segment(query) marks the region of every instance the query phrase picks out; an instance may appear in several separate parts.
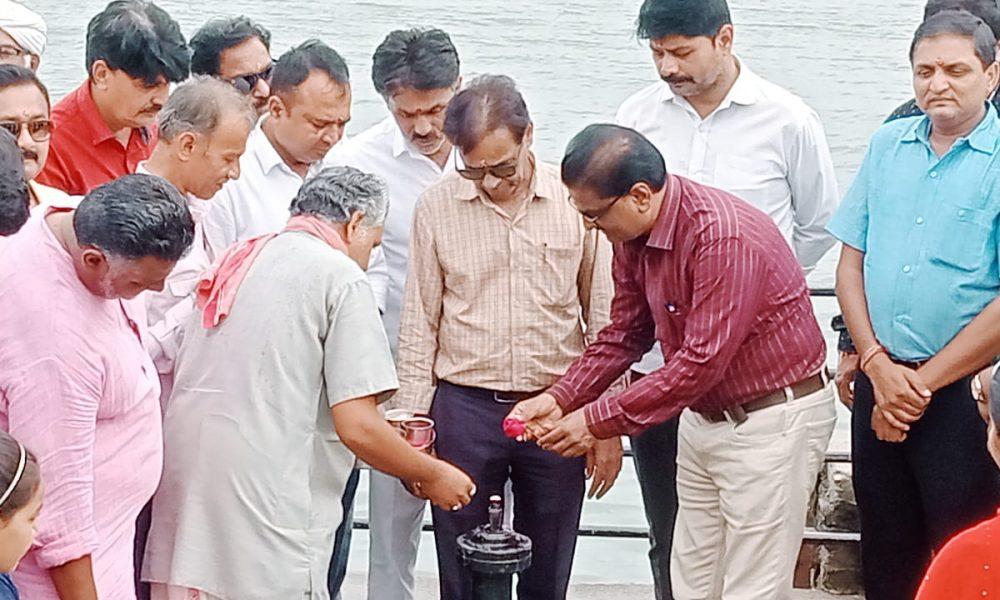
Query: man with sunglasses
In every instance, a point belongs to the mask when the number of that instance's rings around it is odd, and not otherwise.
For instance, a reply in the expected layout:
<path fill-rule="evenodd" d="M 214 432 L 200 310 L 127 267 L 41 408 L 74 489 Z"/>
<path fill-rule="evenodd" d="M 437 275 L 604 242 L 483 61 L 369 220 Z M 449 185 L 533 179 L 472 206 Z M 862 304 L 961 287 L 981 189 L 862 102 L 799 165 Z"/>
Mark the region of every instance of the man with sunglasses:
<path fill-rule="evenodd" d="M 146 0 L 114 0 L 88 23 L 86 43 L 87 80 L 57 104 L 52 111 L 53 131 L 49 158 L 38 180 L 72 195 L 84 195 L 97 186 L 135 171 L 136 165 L 149 157 L 156 140 L 154 121 L 169 92 L 169 85 L 184 80 L 189 74 L 190 53 L 179 26 L 163 9 Z"/>
<path fill-rule="evenodd" d="M 663 153 L 669 171 L 730 192 L 772 216 L 807 274 L 835 242 L 824 228 L 839 200 L 833 165 L 819 118 L 801 99 L 755 74 L 733 51 L 734 29 L 726 0 L 646 0 L 640 8 L 636 35 L 648 42 L 660 80 L 630 96 L 619 108 L 615 122 L 641 132 Z M 634 459 L 650 529 L 650 558 L 657 599 L 670 598 L 670 551 L 676 507 L 675 467 L 677 419 L 673 419 L 632 439 Z M 663 355 L 655 348 L 633 368 L 635 380 L 663 366 Z"/>
<path fill-rule="evenodd" d="M 47 26 L 42 17 L 20 2 L 12 0 L 0 0 L 0 64 L 20 65 L 37 71 L 47 40 Z"/>
<path fill-rule="evenodd" d="M 33 71 L 23 66 L 9 65 L 0 65 L 0 127 L 14 136 L 23 157 L 25 178 L 28 182 L 31 207 L 56 205 L 71 206 L 69 196 L 60 190 L 39 183 L 36 178 L 44 167 L 48 156 L 52 126 L 48 91 Z"/>
<path fill-rule="evenodd" d="M 517 596 L 537 600 L 564 599 L 571 570 L 587 470 L 594 474 L 591 492 L 602 496 L 613 483 L 621 463 L 621 446 L 617 438 L 603 443 L 591 456 L 566 459 L 505 437 L 501 422 L 513 403 L 547 389 L 608 321 L 612 284 L 610 276 L 610 246 L 597 231 L 587 231 L 554 167 L 539 162 L 531 150 L 533 127 L 525 102 L 510 77 L 484 75 L 454 96 L 447 109 L 443 131 L 456 149 L 458 173 L 446 175 L 422 194 L 415 209 L 398 349 L 400 388 L 390 406 L 430 415 L 436 424 L 438 456 L 459 466 L 477 481 L 479 492 L 469 507 L 456 512 L 432 509 L 442 600 L 461 600 L 471 597 L 471 581 L 459 562 L 455 537 L 488 519 L 488 496 L 501 494 L 508 479 L 512 482 L 515 528 L 533 540 L 533 565 L 519 576 Z"/>
<path fill-rule="evenodd" d="M 273 61 L 270 54 L 270 31 L 245 16 L 225 18 L 211 20 L 200 28 L 190 40 L 192 52 L 191 73 L 213 76 L 229 83 L 242 93 L 249 96 L 252 100 L 258 115 L 263 115 L 267 110 L 268 99 L 271 93 L 270 82 L 273 69 Z"/>
<path fill-rule="evenodd" d="M 240 177 L 228 182 L 214 198 L 204 221 L 205 236 L 214 255 L 218 256 L 237 241 L 280 231 L 288 221 L 288 207 L 304 181 L 322 169 L 324 157 L 342 137 L 351 112 L 351 90 L 348 67 L 338 52 L 318 40 L 309 40 L 285 52 L 275 64 L 271 82 L 272 94 L 268 101 L 268 112 L 250 134 L 245 152 L 240 161 Z"/>
<path fill-rule="evenodd" d="M 564 457 L 580 456 L 600 440 L 624 434 L 635 435 L 680 415 L 677 461 L 678 510 L 671 562 L 672 593 L 677 599 L 736 598 L 789 599 L 809 499 L 836 419 L 833 390 L 824 377 L 825 344 L 813 312 L 802 269 L 776 225 L 766 214 L 728 193 L 669 173 L 657 148 L 637 131 L 615 125 L 590 125 L 569 142 L 561 174 L 580 213 L 614 243 L 615 296 L 610 324 L 547 392 L 519 404 L 510 415 L 526 423 L 527 438 Z M 606 388 L 655 343 L 659 341 L 666 364 L 619 394 L 606 394 Z"/>

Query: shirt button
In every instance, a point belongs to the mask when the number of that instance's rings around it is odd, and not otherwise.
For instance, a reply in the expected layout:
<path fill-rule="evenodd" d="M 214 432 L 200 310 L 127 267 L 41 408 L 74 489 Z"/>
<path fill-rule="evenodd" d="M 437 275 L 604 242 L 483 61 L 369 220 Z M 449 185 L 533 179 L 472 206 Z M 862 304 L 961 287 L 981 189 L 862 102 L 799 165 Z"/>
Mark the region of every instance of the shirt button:
<path fill-rule="evenodd" d="M 958 212 L 958 216 L 960 217 L 964 217 L 966 214 L 966 210 L 962 209 L 961 208 Z"/>
<path fill-rule="evenodd" d="M 931 173 L 930 171 L 930 176 L 932 179 L 936 179 L 938 177 L 938 173 L 936 171 L 932 171 Z"/>
<path fill-rule="evenodd" d="M 902 270 L 904 273 L 908 273 L 911 271 L 911 267 L 909 265 L 905 265 Z"/>
<path fill-rule="evenodd" d="M 916 220 L 916 224 L 918 224 L 919 225 L 924 223 L 924 218 L 922 217 L 917 217 Z"/>

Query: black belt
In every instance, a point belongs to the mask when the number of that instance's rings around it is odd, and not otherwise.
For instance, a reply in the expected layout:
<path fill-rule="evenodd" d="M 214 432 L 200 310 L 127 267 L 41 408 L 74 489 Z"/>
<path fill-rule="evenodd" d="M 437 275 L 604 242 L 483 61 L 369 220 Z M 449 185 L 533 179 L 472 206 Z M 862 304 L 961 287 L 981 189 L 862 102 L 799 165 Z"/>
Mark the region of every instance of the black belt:
<path fill-rule="evenodd" d="M 514 404 L 526 399 L 536 396 L 545 392 L 547 390 L 543 389 L 532 391 L 511 391 L 493 390 L 469 386 L 460 385 L 445 381 L 441 381 L 440 383 L 456 388 L 467 395 L 504 404 Z"/>

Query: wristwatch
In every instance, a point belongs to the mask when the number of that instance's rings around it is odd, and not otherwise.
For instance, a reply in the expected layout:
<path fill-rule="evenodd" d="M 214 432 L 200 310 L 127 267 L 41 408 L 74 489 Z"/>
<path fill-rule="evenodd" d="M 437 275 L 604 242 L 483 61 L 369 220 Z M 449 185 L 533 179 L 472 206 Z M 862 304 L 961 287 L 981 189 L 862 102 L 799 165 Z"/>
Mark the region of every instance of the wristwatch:
<path fill-rule="evenodd" d="M 979 372 L 976 372 L 973 376 L 970 383 L 971 391 L 974 400 L 980 403 L 985 403 L 986 401 L 982 384 L 979 376 Z"/>
<path fill-rule="evenodd" d="M 980 371 L 977 371 L 973 376 L 970 383 L 971 392 L 973 397 L 977 402 L 986 403 L 987 399 L 985 395 L 983 386 L 979 376 Z M 992 366 L 990 373 L 992 379 L 1000 368 L 1000 361 Z"/>

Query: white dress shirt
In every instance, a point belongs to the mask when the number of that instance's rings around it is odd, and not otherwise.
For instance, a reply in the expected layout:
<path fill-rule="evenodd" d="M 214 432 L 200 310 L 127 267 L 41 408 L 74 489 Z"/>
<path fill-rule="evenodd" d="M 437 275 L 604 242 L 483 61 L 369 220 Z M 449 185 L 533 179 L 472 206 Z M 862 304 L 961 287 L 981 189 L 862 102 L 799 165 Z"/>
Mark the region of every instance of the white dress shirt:
<path fill-rule="evenodd" d="M 617 111 L 616 123 L 640 131 L 663 153 L 668 171 L 734 194 L 768 214 L 775 222 L 793 249 L 805 272 L 809 273 L 836 241 L 824 228 L 838 206 L 839 196 L 832 160 L 819 116 L 797 96 L 759 77 L 740 61 L 740 72 L 732 88 L 717 109 L 703 119 L 684 98 L 676 95 L 665 82 L 654 83 L 628 98 Z M 644 374 L 664 365 L 660 349 L 655 348 L 632 368 Z"/>
<path fill-rule="evenodd" d="M 405 281 L 407 272 L 410 236 L 414 209 L 421 194 L 445 174 L 454 170 L 453 154 L 444 169 L 412 147 L 391 116 L 346 142 L 342 142 L 331 151 L 324 162 L 329 165 L 346 165 L 382 177 L 387 183 L 390 195 L 389 210 L 385 223 L 381 246 L 373 255 L 367 274 L 380 308 L 392 351 L 396 352 Z"/>
<path fill-rule="evenodd" d="M 172 389 L 174 365 L 180 343 L 183 323 L 195 309 L 195 290 L 200 277 L 212 266 L 213 254 L 205 239 L 203 228 L 204 220 L 211 206 L 210 201 L 187 195 L 187 205 L 195 223 L 195 235 L 190 251 L 179 260 L 165 281 L 163 291 L 148 291 L 144 293 L 148 327 L 147 348 L 160 376 L 161 386 L 161 403 L 164 407 Z M 144 162 L 137 165 L 136 173 L 153 175 Z"/>
<path fill-rule="evenodd" d="M 301 177 L 286 164 L 263 132 L 261 125 L 266 119 L 262 119 L 248 137 L 245 153 L 240 158 L 240 177 L 226 183 L 211 201 L 211 207 L 204 221 L 204 235 L 214 256 L 218 257 L 230 246 L 238 241 L 280 231 L 286 224 L 289 218 L 289 206 L 304 181 L 318 172 L 323 164 L 321 160 L 309 167 L 306 178 Z"/>

